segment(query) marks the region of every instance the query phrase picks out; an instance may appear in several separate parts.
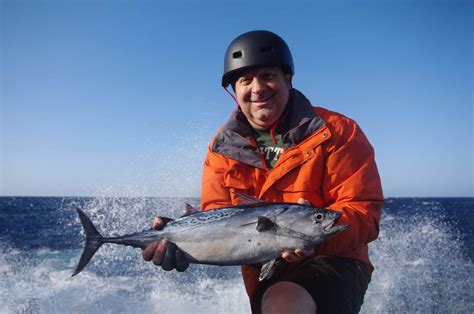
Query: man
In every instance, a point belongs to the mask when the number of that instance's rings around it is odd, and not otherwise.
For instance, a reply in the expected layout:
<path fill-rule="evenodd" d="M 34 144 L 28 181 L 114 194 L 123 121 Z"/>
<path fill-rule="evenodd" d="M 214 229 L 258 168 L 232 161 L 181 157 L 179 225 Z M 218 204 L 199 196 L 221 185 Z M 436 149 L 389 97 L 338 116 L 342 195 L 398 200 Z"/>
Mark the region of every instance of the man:
<path fill-rule="evenodd" d="M 338 222 L 352 225 L 346 231 L 309 250 L 298 249 L 281 253 L 284 261 L 270 280 L 258 281 L 261 265 L 243 265 L 242 272 L 253 313 L 325 313 L 356 312 L 360 310 L 373 268 L 369 260 L 367 244 L 378 236 L 378 226 L 383 199 L 380 181 L 374 158 L 374 151 L 361 130 L 353 120 L 325 109 L 312 106 L 302 93 L 292 87 L 294 68 L 291 53 L 286 43 L 276 34 L 266 31 L 252 31 L 238 36 L 229 46 L 226 52 L 222 87 L 232 86 L 238 107 L 232 114 L 228 122 L 220 129 L 211 143 L 204 165 L 202 185 L 201 208 L 205 210 L 240 204 L 239 193 L 253 196 L 269 202 L 300 202 L 339 211 L 343 214 Z M 144 260 L 150 260 L 168 270 L 175 268 L 182 271 L 187 267 L 181 251 L 173 244 L 163 241 L 151 245 L 143 251 Z M 154 222 L 154 228 L 161 228 L 165 223 L 159 219 Z"/>

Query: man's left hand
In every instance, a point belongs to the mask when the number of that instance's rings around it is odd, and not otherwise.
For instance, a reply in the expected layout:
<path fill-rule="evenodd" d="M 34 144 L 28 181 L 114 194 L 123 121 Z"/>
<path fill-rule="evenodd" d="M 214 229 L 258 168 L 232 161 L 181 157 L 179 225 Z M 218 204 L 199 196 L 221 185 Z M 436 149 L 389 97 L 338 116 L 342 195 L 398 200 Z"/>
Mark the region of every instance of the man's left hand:
<path fill-rule="evenodd" d="M 311 249 L 297 249 L 293 251 L 286 251 L 282 253 L 281 257 L 288 262 L 297 262 L 302 260 L 310 256 L 314 253 L 314 248 L 309 248 Z M 311 203 L 305 199 L 303 198 L 299 198 L 298 201 L 299 204 L 311 205 Z"/>

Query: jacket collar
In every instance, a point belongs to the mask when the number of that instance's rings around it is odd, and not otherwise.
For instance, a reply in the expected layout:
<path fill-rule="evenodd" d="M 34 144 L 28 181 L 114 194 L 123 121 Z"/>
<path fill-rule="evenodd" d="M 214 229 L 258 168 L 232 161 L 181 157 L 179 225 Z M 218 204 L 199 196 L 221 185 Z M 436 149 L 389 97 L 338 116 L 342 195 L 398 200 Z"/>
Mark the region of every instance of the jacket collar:
<path fill-rule="evenodd" d="M 261 159 L 253 137 L 252 127 L 241 111 L 237 109 L 231 115 L 228 121 L 215 137 L 211 150 L 225 156 L 259 168 L 264 168 L 263 164 Z M 313 133 L 324 126 L 324 121 L 316 114 L 314 109 L 309 101 L 302 93 L 293 88 L 290 92 L 289 102 L 276 128 L 277 133 L 283 134 L 282 140 L 285 150 L 296 145 Z"/>
<path fill-rule="evenodd" d="M 283 140 L 284 148 L 287 149 L 298 144 L 299 143 L 324 125 L 324 121 L 317 115 L 309 100 L 300 92 L 296 89 L 292 89 L 290 95 L 289 103 L 277 127 L 276 132 L 282 134 L 283 134 Z"/>

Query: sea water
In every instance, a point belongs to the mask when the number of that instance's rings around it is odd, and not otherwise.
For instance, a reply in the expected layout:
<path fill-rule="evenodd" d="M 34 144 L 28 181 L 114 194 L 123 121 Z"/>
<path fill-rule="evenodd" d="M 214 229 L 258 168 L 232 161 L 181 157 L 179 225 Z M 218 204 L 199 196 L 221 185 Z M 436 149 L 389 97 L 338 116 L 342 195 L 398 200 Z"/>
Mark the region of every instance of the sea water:
<path fill-rule="evenodd" d="M 102 246 L 84 271 L 70 278 L 82 252 L 84 235 L 73 205 L 82 206 L 103 235 L 114 236 L 148 229 L 154 216 L 180 216 L 186 202 L 198 207 L 199 199 L 169 198 L 54 198 L 0 197 L 0 313 L 250 313 L 239 267 L 191 265 L 185 273 L 167 272 L 141 259 L 141 250 L 128 247 L 109 244 Z M 388 198 L 384 206 L 379 238 L 370 244 L 370 255 L 375 269 L 361 313 L 474 313 L 474 241 L 472 236 L 474 213 L 474 198 Z"/>

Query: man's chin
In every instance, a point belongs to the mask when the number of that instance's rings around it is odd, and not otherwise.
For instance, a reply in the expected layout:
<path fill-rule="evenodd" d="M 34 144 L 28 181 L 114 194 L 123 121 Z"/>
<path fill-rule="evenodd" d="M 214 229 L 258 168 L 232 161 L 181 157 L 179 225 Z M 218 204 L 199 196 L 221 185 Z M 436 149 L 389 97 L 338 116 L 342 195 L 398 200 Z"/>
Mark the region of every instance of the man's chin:
<path fill-rule="evenodd" d="M 276 121 L 273 120 L 275 119 L 270 120 L 265 118 L 260 118 L 258 119 L 253 119 L 253 121 L 251 123 L 254 128 L 259 129 L 268 129 L 272 127 Z"/>

